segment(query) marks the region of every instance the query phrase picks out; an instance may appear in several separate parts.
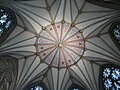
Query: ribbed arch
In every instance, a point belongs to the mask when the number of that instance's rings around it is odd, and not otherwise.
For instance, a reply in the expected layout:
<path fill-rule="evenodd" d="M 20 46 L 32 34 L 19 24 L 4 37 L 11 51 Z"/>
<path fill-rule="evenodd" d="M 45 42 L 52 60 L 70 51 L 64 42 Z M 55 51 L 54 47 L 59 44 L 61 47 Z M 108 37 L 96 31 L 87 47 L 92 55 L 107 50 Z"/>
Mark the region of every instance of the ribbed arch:
<path fill-rule="evenodd" d="M 14 11 L 17 21 L 17 26 L 4 42 L 0 46 L 0 54 L 15 56 L 18 60 L 18 69 L 17 74 L 18 72 L 17 78 L 15 84 L 15 90 L 22 90 L 28 85 L 32 86 L 32 82 L 33 83 L 37 81 L 39 82 L 43 82 L 49 90 L 67 90 L 71 85 L 76 84 L 86 90 L 100 90 L 99 83 L 99 79 L 100 77 L 99 72 L 102 65 L 107 63 L 111 63 L 119 65 L 120 63 L 120 52 L 110 35 L 109 30 L 112 24 L 112 21 L 116 20 L 120 17 L 120 12 L 117 10 L 100 6 L 99 5 L 90 3 L 85 0 L 43 0 L 21 1 L 16 1 L 6 0 L 9 2 L 2 1 L 1 3 L 10 8 Z"/>

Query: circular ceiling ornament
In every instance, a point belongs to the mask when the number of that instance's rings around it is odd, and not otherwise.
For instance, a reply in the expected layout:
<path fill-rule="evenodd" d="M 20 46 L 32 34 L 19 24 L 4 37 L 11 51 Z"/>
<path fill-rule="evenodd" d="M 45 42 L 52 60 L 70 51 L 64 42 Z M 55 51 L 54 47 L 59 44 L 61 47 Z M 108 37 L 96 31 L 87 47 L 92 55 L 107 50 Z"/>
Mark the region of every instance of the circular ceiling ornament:
<path fill-rule="evenodd" d="M 57 22 L 59 23 L 52 24 L 42 28 L 43 29 L 41 33 L 40 34 L 40 35 L 37 40 L 37 52 L 40 54 L 38 54 L 41 60 L 46 63 L 52 66 L 57 67 L 67 67 L 72 65 L 79 61 L 84 52 L 84 46 L 85 48 L 84 40 L 83 36 L 79 29 L 77 28 L 72 24 L 67 23 L 63 23 Z"/>

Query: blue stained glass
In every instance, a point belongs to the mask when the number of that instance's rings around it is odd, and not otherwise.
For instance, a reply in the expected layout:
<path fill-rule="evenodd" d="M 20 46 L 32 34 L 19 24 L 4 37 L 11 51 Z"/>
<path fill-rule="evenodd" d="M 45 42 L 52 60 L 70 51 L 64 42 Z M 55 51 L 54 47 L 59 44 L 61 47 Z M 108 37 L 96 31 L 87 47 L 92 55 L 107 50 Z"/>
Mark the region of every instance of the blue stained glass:
<path fill-rule="evenodd" d="M 0 37 L 3 33 L 7 32 L 8 29 L 12 26 L 13 22 L 12 23 L 13 19 L 12 16 L 3 9 L 0 9 Z"/>
<path fill-rule="evenodd" d="M 6 15 L 1 16 L 0 22 L 2 25 L 7 22 L 8 16 L 8 14 L 4 14 Z"/>
<path fill-rule="evenodd" d="M 116 70 L 113 70 L 112 74 L 112 78 L 115 80 L 119 78 L 120 77 L 120 73 L 119 69 L 114 69 Z"/>
<path fill-rule="evenodd" d="M 112 89 L 113 90 L 115 90 L 114 86 Z"/>
<path fill-rule="evenodd" d="M 5 27 L 8 29 L 10 26 L 12 22 L 13 21 L 8 21 L 8 24 L 7 22 Z"/>
<path fill-rule="evenodd" d="M 106 68 L 105 70 L 104 68 L 103 75 L 105 78 L 109 76 L 111 71 L 110 68 Z"/>
<path fill-rule="evenodd" d="M 107 66 L 103 68 L 103 73 L 102 74 L 103 78 L 102 81 L 103 79 L 104 90 L 120 90 L 120 69 L 118 65 L 118 67 L 116 66 L 108 66 L 107 64 Z"/>
<path fill-rule="evenodd" d="M 114 36 L 118 43 L 120 43 L 120 24 L 118 24 L 114 27 L 113 32 Z"/>
<path fill-rule="evenodd" d="M 116 26 L 118 27 L 114 29 L 114 34 L 116 38 L 116 39 L 120 40 L 120 26 Z"/>
<path fill-rule="evenodd" d="M 106 79 L 108 80 L 105 80 L 104 84 L 106 89 L 110 89 L 112 87 L 112 83 L 111 79 Z"/>
<path fill-rule="evenodd" d="M 3 29 L 1 27 L 0 30 L 0 37 L 3 32 Z"/>
<path fill-rule="evenodd" d="M 120 80 L 118 82 L 120 85 Z"/>
<path fill-rule="evenodd" d="M 0 33 L 4 32 L 3 31 L 2 27 L 1 29 L 0 27 Z"/>
<path fill-rule="evenodd" d="M 23 89 L 24 90 L 48 90 L 45 84 L 41 81 L 37 81 L 37 82 L 32 83 L 28 85 L 28 86 Z"/>
<path fill-rule="evenodd" d="M 78 88 L 74 88 L 73 90 L 80 90 Z"/>
<path fill-rule="evenodd" d="M 119 85 L 116 83 L 113 84 L 116 86 L 116 90 L 120 90 L 120 85 Z"/>
<path fill-rule="evenodd" d="M 39 86 L 37 86 L 33 88 L 30 89 L 33 90 L 43 90 L 43 87 Z"/>

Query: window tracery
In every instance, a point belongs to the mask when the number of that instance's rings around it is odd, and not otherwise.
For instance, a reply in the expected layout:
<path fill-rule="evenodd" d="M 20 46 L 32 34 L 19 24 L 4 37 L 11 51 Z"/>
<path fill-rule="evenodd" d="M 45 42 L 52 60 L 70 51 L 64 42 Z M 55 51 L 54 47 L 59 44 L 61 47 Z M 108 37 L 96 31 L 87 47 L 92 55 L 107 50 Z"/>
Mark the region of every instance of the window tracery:
<path fill-rule="evenodd" d="M 2 43 L 4 40 L 5 39 L 9 36 L 9 34 L 13 31 L 17 24 L 17 22 L 14 12 L 10 9 L 6 7 L 0 6 L 0 40 L 1 38 L 0 42 Z M 4 38 L 4 39 L 3 40 L 3 38 Z"/>
<path fill-rule="evenodd" d="M 32 83 L 27 86 L 24 90 L 48 90 L 46 86 L 43 81 L 38 81 L 33 83 Z"/>
<path fill-rule="evenodd" d="M 101 85 L 103 85 L 103 89 L 106 90 L 120 90 L 120 70 L 119 66 L 110 65 L 106 65 L 102 67 L 102 80 L 103 84 Z"/>
<path fill-rule="evenodd" d="M 112 39 L 118 48 L 120 49 L 120 23 L 118 22 L 114 22 L 111 27 L 109 31 L 109 33 Z"/>

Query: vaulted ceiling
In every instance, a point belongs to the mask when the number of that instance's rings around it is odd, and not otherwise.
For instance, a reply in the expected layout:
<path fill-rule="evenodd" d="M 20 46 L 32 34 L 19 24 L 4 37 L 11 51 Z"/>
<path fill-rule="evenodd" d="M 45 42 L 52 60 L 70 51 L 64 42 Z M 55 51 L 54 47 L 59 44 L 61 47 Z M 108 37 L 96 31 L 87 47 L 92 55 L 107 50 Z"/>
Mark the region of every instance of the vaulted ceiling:
<path fill-rule="evenodd" d="M 99 82 L 100 76 L 100 69 L 102 65 L 107 64 L 111 64 L 120 65 L 120 51 L 118 47 L 112 38 L 110 32 L 111 24 L 112 26 L 114 21 L 120 20 L 120 10 L 113 8 L 105 7 L 103 2 L 102 6 L 94 3 L 88 2 L 91 0 L 31 0 L 1 0 L 0 3 L 1 7 L 5 7 L 10 9 L 10 12 L 14 12 L 15 16 L 14 17 L 17 21 L 15 28 L 9 29 L 13 31 L 5 38 L 2 35 L 0 38 L 4 38 L 4 40 L 0 45 L 0 53 L 1 57 L 5 55 L 11 58 L 14 57 L 17 62 L 17 70 L 14 78 L 15 80 L 12 88 L 7 90 L 22 90 L 33 83 L 39 81 L 44 83 L 49 90 L 67 90 L 73 85 L 77 85 L 85 90 L 100 90 Z"/>

